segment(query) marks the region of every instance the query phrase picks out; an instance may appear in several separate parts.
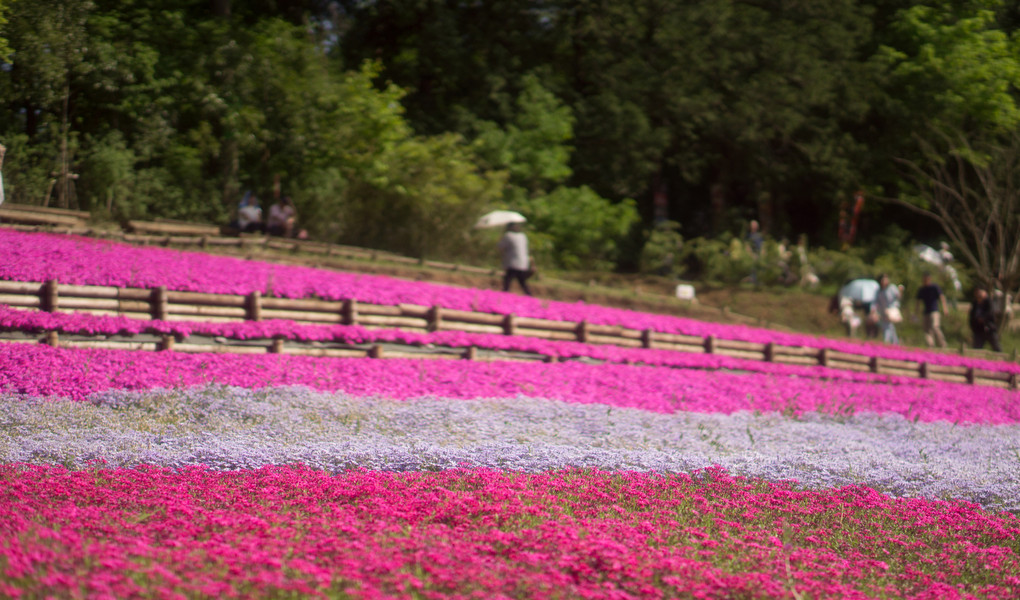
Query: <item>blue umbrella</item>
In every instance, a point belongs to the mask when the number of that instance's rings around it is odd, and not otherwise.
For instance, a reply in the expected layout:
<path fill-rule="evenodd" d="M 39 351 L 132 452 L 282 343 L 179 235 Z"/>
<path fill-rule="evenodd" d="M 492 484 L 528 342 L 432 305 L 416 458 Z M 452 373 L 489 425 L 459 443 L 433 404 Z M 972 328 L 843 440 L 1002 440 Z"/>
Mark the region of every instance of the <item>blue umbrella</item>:
<path fill-rule="evenodd" d="M 839 290 L 838 295 L 841 297 L 845 297 L 861 303 L 870 303 L 875 301 L 880 285 L 875 279 L 856 279 L 846 284 Z"/>

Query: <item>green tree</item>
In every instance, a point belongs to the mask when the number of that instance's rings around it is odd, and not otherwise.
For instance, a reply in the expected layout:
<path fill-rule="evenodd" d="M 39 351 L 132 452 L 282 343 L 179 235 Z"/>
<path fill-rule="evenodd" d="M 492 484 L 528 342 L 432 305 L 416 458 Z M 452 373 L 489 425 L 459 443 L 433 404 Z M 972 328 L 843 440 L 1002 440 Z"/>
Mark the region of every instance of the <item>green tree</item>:
<path fill-rule="evenodd" d="M 466 115 L 464 128 L 470 131 L 480 157 L 490 169 L 507 170 L 511 185 L 518 189 L 511 194 L 535 194 L 568 180 L 572 173 L 569 163 L 572 147 L 574 117 L 570 108 L 566 106 L 551 92 L 544 87 L 538 77 L 532 74 L 522 78 L 523 88 L 517 98 L 507 124 L 501 127 L 497 122 L 480 120 L 472 115 Z"/>
<path fill-rule="evenodd" d="M 561 186 L 546 194 L 527 199 L 520 207 L 529 220 L 529 228 L 533 233 L 535 251 L 552 259 L 557 266 L 571 270 L 612 271 L 620 258 L 621 245 L 640 220 L 634 201 L 630 200 L 612 203 L 587 187 L 569 187 Z"/>
<path fill-rule="evenodd" d="M 0 2 L 0 60 L 8 60 L 11 50 L 6 34 L 6 28 L 8 21 L 7 15 L 9 15 L 10 5 L 13 0 L 4 0 Z"/>
<path fill-rule="evenodd" d="M 958 257 L 968 265 L 980 286 L 988 290 L 997 288 L 1014 293 L 1020 286 L 1020 185 L 1016 180 L 1016 174 L 1020 169 L 1020 135 L 1015 130 L 1008 133 L 988 133 L 978 138 L 958 131 L 954 134 L 944 134 L 935 142 L 921 139 L 924 159 L 899 161 L 907 167 L 907 174 L 916 185 L 917 195 L 902 195 L 895 200 L 913 212 L 937 222 L 951 241 Z"/>
<path fill-rule="evenodd" d="M 1017 124 L 1018 113 L 1014 96 L 1019 74 L 1015 42 L 996 25 L 996 10 L 1003 2 L 979 0 L 975 2 L 940 2 L 917 5 L 898 3 L 881 13 L 883 26 L 875 32 L 876 48 L 869 58 L 881 91 L 873 104 L 865 125 L 857 134 L 868 141 L 871 151 L 863 156 L 863 165 L 870 177 L 863 184 L 878 195 L 895 196 L 904 185 L 909 189 L 910 181 L 904 181 L 897 165 L 898 159 L 913 160 L 924 158 L 917 136 L 943 129 L 966 132 L 1007 131 Z"/>
<path fill-rule="evenodd" d="M 86 19 L 93 6 L 89 0 L 40 0 L 36 2 L 16 2 L 10 6 L 10 22 L 6 30 L 11 49 L 9 68 L 6 72 L 3 94 L 9 103 L 8 121 L 20 121 L 20 132 L 27 136 L 29 155 L 21 155 L 14 164 L 13 199 L 29 198 L 43 202 L 48 201 L 50 190 L 55 191 L 58 205 L 66 207 L 71 203 L 73 179 L 71 165 L 77 144 L 76 133 L 72 128 L 75 106 L 71 103 L 74 83 L 93 67 L 86 59 Z"/>
<path fill-rule="evenodd" d="M 945 2 L 907 7 L 895 12 L 873 61 L 882 67 L 886 101 L 876 106 L 876 122 L 885 124 L 876 140 L 876 156 L 888 165 L 871 169 L 880 185 L 873 185 L 877 196 L 893 197 L 895 206 L 930 217 L 920 222 L 936 225 L 935 232 L 950 238 L 983 285 L 991 285 L 998 272 L 1014 287 L 1015 267 L 1008 255 L 1014 243 L 1008 231 L 1013 225 L 1009 172 L 1015 165 L 1016 142 L 1010 137 L 1020 124 L 1020 109 L 1016 95 L 1020 85 L 1020 47 L 997 23 L 1005 4 L 997 0 L 980 0 L 973 2 Z"/>
<path fill-rule="evenodd" d="M 502 127 L 492 121 L 473 121 L 470 128 L 474 133 L 474 145 L 488 169 L 507 172 L 508 182 L 503 191 L 503 203 L 508 207 L 520 211 L 529 219 L 533 250 L 539 257 L 563 268 L 612 269 L 619 258 L 622 241 L 640 219 L 632 200 L 613 203 L 584 186 L 572 187 L 564 185 L 572 173 L 569 163 L 571 156 L 574 118 L 571 110 L 543 85 L 536 75 L 522 77 L 522 89 L 514 104 L 515 111 L 507 124 Z"/>
<path fill-rule="evenodd" d="M 897 13 L 887 33 L 887 42 L 880 47 L 874 59 L 884 71 L 890 118 L 915 131 L 931 127 L 961 127 L 1000 132 L 1012 130 L 1020 123 L 1020 112 L 1016 100 L 1016 92 L 1020 83 L 1020 64 L 1016 42 L 997 26 L 995 10 L 1004 4 L 997 0 L 982 0 L 969 3 L 944 2 L 907 7 Z"/>

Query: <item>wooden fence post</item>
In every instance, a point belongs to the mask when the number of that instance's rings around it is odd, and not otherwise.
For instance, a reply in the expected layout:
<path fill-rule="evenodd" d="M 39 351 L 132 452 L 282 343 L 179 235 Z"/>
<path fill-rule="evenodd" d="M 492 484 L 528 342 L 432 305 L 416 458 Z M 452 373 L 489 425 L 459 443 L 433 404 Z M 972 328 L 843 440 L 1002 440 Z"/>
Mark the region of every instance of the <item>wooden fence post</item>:
<path fill-rule="evenodd" d="M 151 300 L 151 315 L 154 320 L 165 320 L 167 315 L 167 306 L 168 302 L 167 295 L 167 290 L 165 286 L 160 286 L 152 289 Z"/>
<path fill-rule="evenodd" d="M 503 329 L 505 335 L 511 336 L 516 334 L 516 318 L 514 314 L 509 314 L 504 317 L 503 322 Z"/>
<path fill-rule="evenodd" d="M 46 332 L 45 343 L 50 346 L 56 348 L 60 347 L 59 336 L 58 332 L 54 330 Z"/>
<path fill-rule="evenodd" d="M 384 351 L 382 346 L 377 344 L 371 347 L 368 352 L 368 356 L 371 358 L 375 358 L 379 359 L 384 357 Z"/>
<path fill-rule="evenodd" d="M 442 327 L 442 307 L 434 304 L 429 311 L 427 317 L 428 321 L 427 330 L 431 332 L 439 331 Z"/>
<path fill-rule="evenodd" d="M 45 282 L 42 287 L 42 292 L 41 305 L 43 310 L 47 312 L 57 312 L 59 301 L 59 296 L 58 281 L 55 279 L 50 279 Z"/>
<path fill-rule="evenodd" d="M 272 341 L 272 343 L 269 349 L 269 352 L 275 354 L 279 354 L 283 353 L 284 345 L 284 339 L 281 337 L 275 337 Z"/>
<path fill-rule="evenodd" d="M 829 363 L 828 350 L 827 348 L 821 348 L 819 351 L 819 365 L 824 367 L 828 367 Z"/>
<path fill-rule="evenodd" d="M 716 347 L 716 340 L 714 336 L 709 335 L 704 338 L 704 353 L 711 354 L 715 353 Z"/>
<path fill-rule="evenodd" d="M 249 321 L 261 321 L 262 317 L 261 308 L 262 305 L 261 300 L 262 297 L 260 292 L 256 290 L 250 293 L 246 299 L 246 316 Z"/>
<path fill-rule="evenodd" d="M 651 329 L 646 329 L 642 331 L 641 337 L 642 347 L 648 349 L 653 348 L 654 342 L 654 331 Z"/>
<path fill-rule="evenodd" d="M 929 370 L 928 363 L 924 362 L 919 362 L 918 369 L 919 377 L 925 379 L 929 378 Z"/>
<path fill-rule="evenodd" d="M 343 324 L 348 325 L 356 325 L 358 320 L 358 305 L 356 300 L 352 299 L 348 299 L 344 302 L 343 309 Z"/>
<path fill-rule="evenodd" d="M 475 346 L 471 346 L 466 348 L 464 353 L 463 358 L 467 360 L 472 360 L 472 361 L 477 359 L 477 349 Z"/>
<path fill-rule="evenodd" d="M 162 351 L 173 351 L 175 342 L 176 341 L 175 336 L 171 335 L 164 335 L 161 340 L 157 348 Z"/>
<path fill-rule="evenodd" d="M 1020 386 L 1020 382 L 1018 382 L 1018 377 L 1017 373 L 1011 373 L 1009 377 L 1009 389 L 1016 390 Z"/>
<path fill-rule="evenodd" d="M 966 373 L 966 379 L 968 384 L 975 384 L 975 371 L 974 367 L 968 367 Z"/>
<path fill-rule="evenodd" d="M 872 356 L 869 360 L 869 368 L 870 372 L 874 373 L 878 373 L 880 365 L 879 364 L 879 360 L 877 356 Z"/>
<path fill-rule="evenodd" d="M 775 345 L 772 341 L 765 344 L 764 353 L 764 360 L 767 362 L 774 362 L 775 358 Z"/>
<path fill-rule="evenodd" d="M 582 320 L 582 321 L 578 323 L 575 333 L 578 341 L 582 343 L 587 343 L 590 338 L 589 325 L 586 320 Z"/>

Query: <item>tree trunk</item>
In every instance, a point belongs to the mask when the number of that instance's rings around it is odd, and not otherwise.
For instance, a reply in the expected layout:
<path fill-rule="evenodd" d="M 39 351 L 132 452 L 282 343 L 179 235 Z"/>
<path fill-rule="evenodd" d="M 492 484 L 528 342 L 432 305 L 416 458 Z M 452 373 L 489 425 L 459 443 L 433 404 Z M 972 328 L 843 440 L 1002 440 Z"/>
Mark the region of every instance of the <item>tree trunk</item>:
<path fill-rule="evenodd" d="M 228 211 L 236 204 L 239 193 L 239 190 L 236 184 L 239 167 L 238 146 L 236 141 L 231 134 L 221 142 L 221 156 L 223 172 L 223 197 L 222 204 Z"/>
<path fill-rule="evenodd" d="M 65 209 L 69 207 L 70 189 L 69 151 L 68 147 L 69 125 L 70 81 L 71 74 L 69 69 L 65 79 L 61 121 L 61 138 L 60 161 L 57 192 L 58 206 Z"/>
<path fill-rule="evenodd" d="M 223 17 L 229 17 L 231 13 L 231 4 L 230 0 L 212 0 L 212 12 L 214 16 Z"/>

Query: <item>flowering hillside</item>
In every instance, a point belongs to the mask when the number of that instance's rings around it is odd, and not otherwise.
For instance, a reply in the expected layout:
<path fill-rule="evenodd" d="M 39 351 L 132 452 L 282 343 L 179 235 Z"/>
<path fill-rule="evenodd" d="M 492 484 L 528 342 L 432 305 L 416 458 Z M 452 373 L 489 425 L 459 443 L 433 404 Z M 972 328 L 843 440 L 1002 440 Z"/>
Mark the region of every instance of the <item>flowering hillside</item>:
<path fill-rule="evenodd" d="M 184 334 L 365 340 L 541 351 L 562 359 L 553 363 L 210 354 L 64 348 L 0 342 L 0 597 L 647 598 L 1016 598 L 1020 592 L 1020 391 L 682 353 L 450 332 L 424 334 L 334 326 L 301 326 L 284 320 L 223 324 L 151 321 L 0 308 L 0 327 L 56 329 L 98 335 L 156 330 Z M 293 278 L 293 293 L 409 301 L 512 311 L 547 317 L 565 310 L 667 328 L 710 327 L 685 320 L 582 305 L 565 306 L 503 294 L 214 259 L 154 249 L 137 249 L 79 240 L 65 247 L 46 236 L 15 236 L 2 232 L 13 251 L 0 263 L 0 277 L 98 284 L 208 286 L 266 291 L 271 272 L 275 292 Z M 249 282 L 237 273 L 242 265 L 263 274 Z"/>
<path fill-rule="evenodd" d="M 245 295 L 254 292 L 284 298 L 319 298 L 329 300 L 353 300 L 384 305 L 412 304 L 561 321 L 584 321 L 599 325 L 616 325 L 634 329 L 703 337 L 710 335 L 733 340 L 820 348 L 871 355 L 894 360 L 925 362 L 937 365 L 957 365 L 1020 373 L 1020 364 L 991 361 L 880 344 L 854 342 L 743 326 L 704 322 L 686 318 L 638 312 L 581 303 L 565 303 L 489 290 L 469 289 L 369 275 L 344 273 L 161 248 L 139 247 L 102 240 L 61 235 L 30 234 L 0 228 L 0 241 L 6 253 L 0 261 L 0 279 L 41 282 L 53 279 L 65 284 L 147 288 L 164 286 L 171 290 Z"/>

